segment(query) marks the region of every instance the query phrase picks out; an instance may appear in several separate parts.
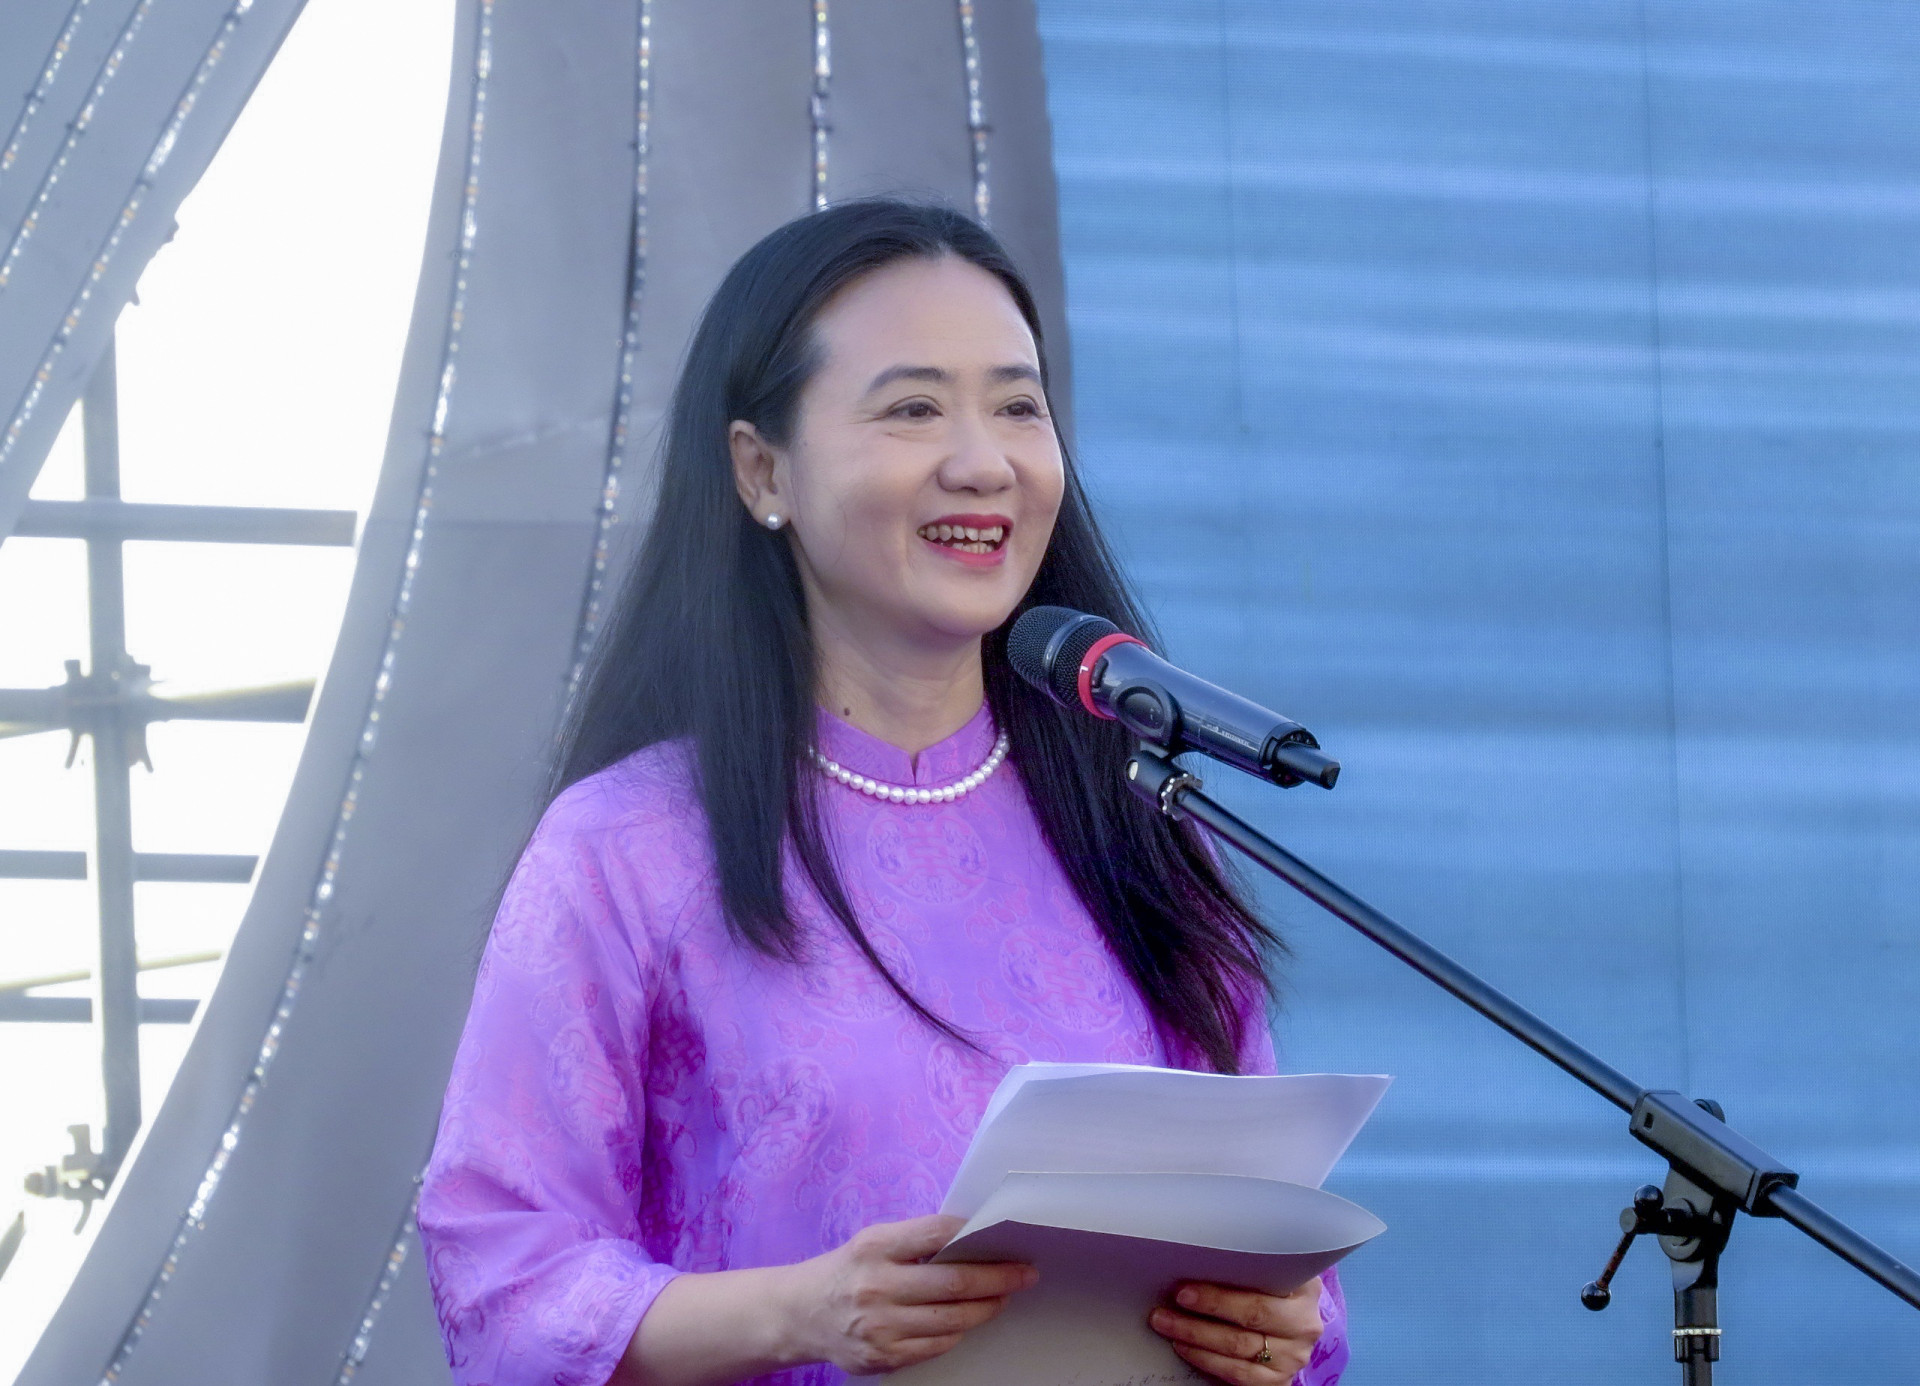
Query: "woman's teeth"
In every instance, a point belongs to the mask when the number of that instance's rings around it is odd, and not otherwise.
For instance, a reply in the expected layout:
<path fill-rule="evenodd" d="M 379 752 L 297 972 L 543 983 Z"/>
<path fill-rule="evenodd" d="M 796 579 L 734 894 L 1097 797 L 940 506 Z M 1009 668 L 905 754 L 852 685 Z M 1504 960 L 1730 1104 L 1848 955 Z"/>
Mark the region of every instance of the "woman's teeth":
<path fill-rule="evenodd" d="M 988 553 L 998 548 L 1007 533 L 1004 525 L 980 528 L 942 524 L 929 524 L 916 531 L 925 539 L 972 553 Z"/>

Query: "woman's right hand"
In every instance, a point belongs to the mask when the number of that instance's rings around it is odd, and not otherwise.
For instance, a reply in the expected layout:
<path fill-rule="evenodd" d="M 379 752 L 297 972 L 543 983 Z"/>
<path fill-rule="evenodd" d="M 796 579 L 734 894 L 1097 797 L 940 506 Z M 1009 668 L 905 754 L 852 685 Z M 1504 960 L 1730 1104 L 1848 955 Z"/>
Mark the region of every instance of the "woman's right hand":
<path fill-rule="evenodd" d="M 1037 1272 L 1024 1264 L 922 1264 L 961 1228 L 963 1219 L 937 1215 L 868 1226 L 837 1249 L 787 1268 L 781 1297 L 788 1353 L 793 1361 L 826 1361 L 855 1376 L 894 1371 L 941 1355 L 956 1345 L 964 1333 L 996 1317 L 1012 1294 L 1035 1283 Z"/>

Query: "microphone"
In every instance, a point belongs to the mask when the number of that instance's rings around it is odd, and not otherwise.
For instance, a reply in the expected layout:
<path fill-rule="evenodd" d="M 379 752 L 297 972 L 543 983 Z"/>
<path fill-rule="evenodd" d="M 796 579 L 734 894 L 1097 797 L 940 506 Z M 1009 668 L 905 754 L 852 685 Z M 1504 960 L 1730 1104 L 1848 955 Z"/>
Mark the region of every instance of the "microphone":
<path fill-rule="evenodd" d="M 1176 667 L 1104 618 L 1055 605 L 1026 610 L 1009 630 L 1006 645 L 1008 660 L 1020 677 L 1064 706 L 1081 708 L 1096 717 L 1120 721 L 1132 734 L 1172 755 L 1189 750 L 1202 753 L 1285 788 L 1309 781 L 1331 790 L 1341 769 L 1337 762 L 1320 753 L 1316 739 L 1301 725 Z"/>

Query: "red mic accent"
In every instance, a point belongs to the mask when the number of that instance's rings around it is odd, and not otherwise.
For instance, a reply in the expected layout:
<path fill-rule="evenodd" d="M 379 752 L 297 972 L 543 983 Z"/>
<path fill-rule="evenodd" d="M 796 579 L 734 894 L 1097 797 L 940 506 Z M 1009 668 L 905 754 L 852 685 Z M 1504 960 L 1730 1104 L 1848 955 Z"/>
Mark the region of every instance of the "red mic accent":
<path fill-rule="evenodd" d="M 1091 697 L 1091 680 L 1097 664 L 1107 651 L 1120 644 L 1131 643 L 1147 648 L 1142 640 L 1120 631 L 1100 638 L 1090 647 L 1082 658 L 1078 670 L 1077 685 L 1080 701 L 1092 715 L 1114 721 L 1113 715 L 1098 708 Z"/>

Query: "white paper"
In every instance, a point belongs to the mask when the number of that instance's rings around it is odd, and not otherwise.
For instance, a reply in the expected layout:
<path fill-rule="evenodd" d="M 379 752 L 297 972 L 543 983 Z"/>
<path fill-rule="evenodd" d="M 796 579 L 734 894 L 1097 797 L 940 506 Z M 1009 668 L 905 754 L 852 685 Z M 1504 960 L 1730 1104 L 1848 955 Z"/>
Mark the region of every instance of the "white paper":
<path fill-rule="evenodd" d="M 1365 1209 L 1316 1188 L 1243 1176 L 1214 1174 L 1014 1172 L 1006 1178 L 960 1235 L 933 1259 L 940 1261 L 1023 1261 L 1040 1269 L 1038 1284 L 1015 1295 L 997 1319 L 967 1334 L 953 1351 L 887 1378 L 897 1386 L 1137 1386 L 1202 1381 L 1147 1324 L 1148 1313 L 1182 1280 L 1204 1280 L 1287 1294 L 1384 1229 Z"/>
<path fill-rule="evenodd" d="M 934 1259 L 974 1262 L 1021 1259 L 1000 1253 L 1007 1242 L 993 1230 L 1010 1225 L 1071 1229 L 1096 1234 L 1181 1244 L 1264 1257 L 1328 1253 L 1344 1254 L 1384 1230 L 1384 1225 L 1369 1211 L 1322 1189 L 1247 1176 L 1185 1173 L 1033 1172 L 1011 1172 L 981 1209 Z"/>
<path fill-rule="evenodd" d="M 1013 1296 L 999 1318 L 967 1334 L 952 1352 L 889 1377 L 892 1386 L 1144 1386 L 1202 1381 L 1146 1323 L 1179 1280 L 1202 1280 L 1286 1294 L 1384 1229 L 1370 1213 L 1318 1188 L 1376 1106 L 1391 1079 L 1377 1075 L 1226 1076 L 1123 1065 L 1039 1063 L 1016 1066 L 995 1091 L 942 1208 L 969 1220 L 936 1261 L 1025 1261 L 1041 1271 L 1037 1285 Z"/>
<path fill-rule="evenodd" d="M 991 1123 L 1010 1098 L 1029 1082 L 1119 1072 L 1169 1072 L 1174 1071 L 1120 1063 L 1029 1062 L 1012 1067 L 995 1089 L 981 1120 L 981 1127 Z"/>
<path fill-rule="evenodd" d="M 970 1219 L 1010 1171 L 1179 1172 L 1244 1175 L 1318 1188 L 1371 1113 L 1391 1080 L 1381 1075 L 1223 1075 L 1120 1065 L 1027 1064 L 1014 1067 L 995 1092 L 940 1211 Z"/>

